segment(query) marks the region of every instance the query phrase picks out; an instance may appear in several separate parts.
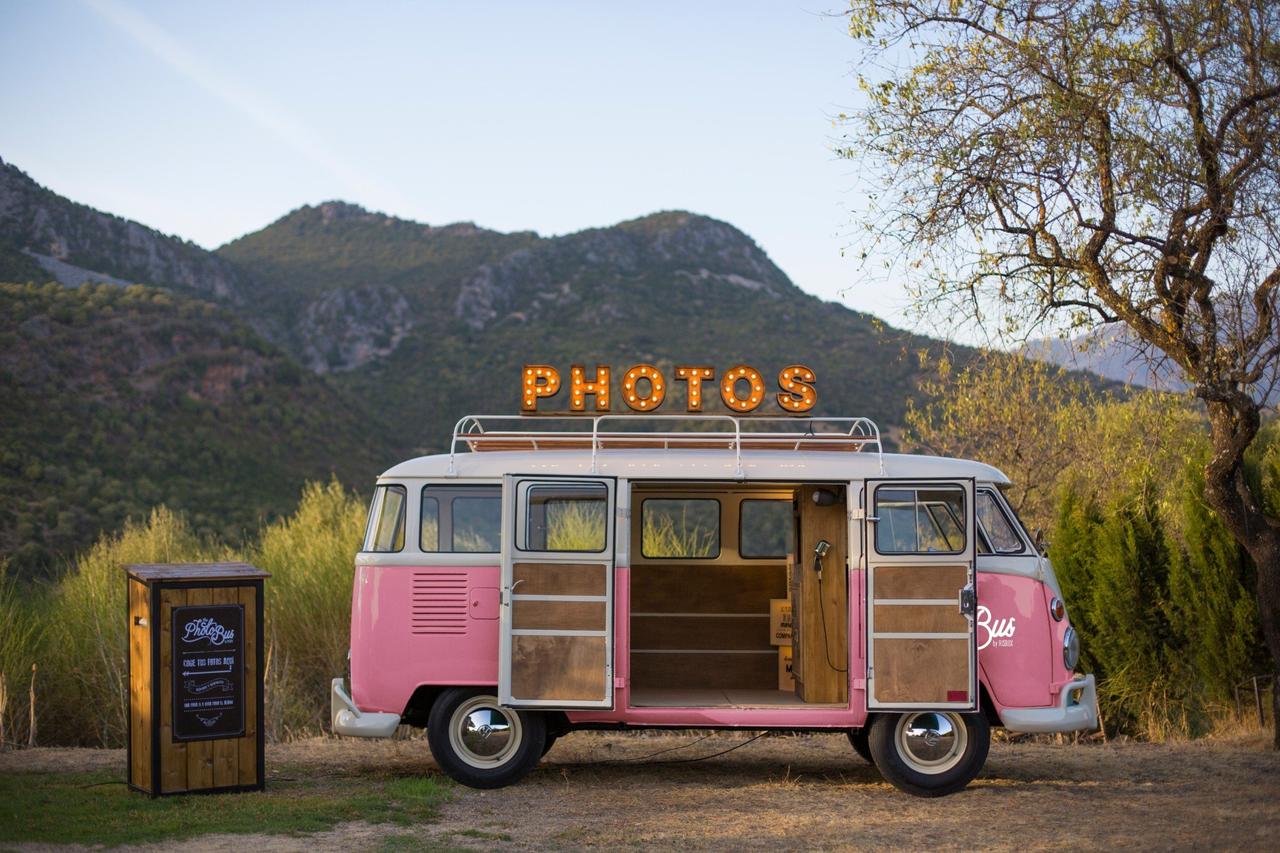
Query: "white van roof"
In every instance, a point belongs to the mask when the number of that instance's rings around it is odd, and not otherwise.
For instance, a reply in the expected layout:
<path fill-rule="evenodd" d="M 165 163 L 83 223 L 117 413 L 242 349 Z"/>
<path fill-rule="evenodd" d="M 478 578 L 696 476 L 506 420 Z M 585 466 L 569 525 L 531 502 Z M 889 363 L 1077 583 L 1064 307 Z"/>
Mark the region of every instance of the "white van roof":
<path fill-rule="evenodd" d="M 737 479 L 737 455 L 727 449 L 603 449 L 594 454 L 586 449 L 465 452 L 424 456 L 407 460 L 387 470 L 379 480 L 395 481 L 426 478 L 499 479 L 505 474 L 598 475 L 640 480 L 708 480 L 731 481 Z M 817 481 L 843 481 L 882 478 L 909 479 L 964 478 L 1001 485 L 1011 482 L 998 468 L 975 461 L 942 457 L 889 453 L 859 452 L 751 450 L 746 448 L 740 452 L 743 477 L 748 481 L 808 482 Z"/>

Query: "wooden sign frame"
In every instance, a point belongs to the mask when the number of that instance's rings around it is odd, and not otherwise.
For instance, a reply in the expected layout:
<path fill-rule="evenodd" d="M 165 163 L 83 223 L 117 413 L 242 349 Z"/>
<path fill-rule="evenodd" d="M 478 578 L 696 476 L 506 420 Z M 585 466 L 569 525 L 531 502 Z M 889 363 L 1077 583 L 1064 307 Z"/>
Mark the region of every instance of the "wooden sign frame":
<path fill-rule="evenodd" d="M 179 794 L 262 790 L 265 784 L 264 619 L 264 581 L 268 573 L 243 563 L 152 565 L 127 565 L 129 708 L 127 742 L 129 788 L 155 797 Z M 180 607 L 240 606 L 243 615 L 241 700 L 243 716 L 239 734 L 180 740 L 174 733 L 177 679 L 183 677 L 174 662 L 173 612 Z"/>

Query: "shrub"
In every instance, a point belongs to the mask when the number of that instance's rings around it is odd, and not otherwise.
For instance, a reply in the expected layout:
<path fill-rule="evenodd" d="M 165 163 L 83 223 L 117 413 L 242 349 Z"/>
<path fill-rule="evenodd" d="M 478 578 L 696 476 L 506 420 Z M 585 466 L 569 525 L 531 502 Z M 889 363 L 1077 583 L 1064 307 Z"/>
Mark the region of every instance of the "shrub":
<path fill-rule="evenodd" d="M 257 547 L 250 552 L 250 562 L 270 572 L 266 594 L 268 736 L 278 740 L 303 731 L 318 733 L 327 723 L 329 679 L 346 672 L 354 559 L 361 543 L 367 507 L 353 492 L 348 492 L 335 479 L 326 484 L 307 484 L 296 512 L 263 529 Z"/>
<path fill-rule="evenodd" d="M 45 629 L 48 642 L 44 644 L 42 670 L 41 727 L 55 743 L 103 746 L 122 746 L 127 732 L 127 678 L 126 564 L 182 562 L 227 559 L 227 553 L 195 535 L 184 517 L 159 506 L 142 522 L 128 522 L 119 534 L 106 536 L 76 560 L 72 570 L 61 582 L 51 602 Z"/>

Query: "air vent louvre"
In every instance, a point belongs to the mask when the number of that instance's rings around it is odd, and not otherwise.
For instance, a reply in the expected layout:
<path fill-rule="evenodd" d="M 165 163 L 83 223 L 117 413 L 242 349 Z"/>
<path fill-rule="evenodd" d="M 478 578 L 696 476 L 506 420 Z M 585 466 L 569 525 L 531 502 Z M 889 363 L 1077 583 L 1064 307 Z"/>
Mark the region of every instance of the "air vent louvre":
<path fill-rule="evenodd" d="M 464 634 L 466 630 L 468 599 L 467 576 L 465 572 L 436 572 L 421 571 L 413 573 L 411 609 L 411 633 L 416 634 Z"/>

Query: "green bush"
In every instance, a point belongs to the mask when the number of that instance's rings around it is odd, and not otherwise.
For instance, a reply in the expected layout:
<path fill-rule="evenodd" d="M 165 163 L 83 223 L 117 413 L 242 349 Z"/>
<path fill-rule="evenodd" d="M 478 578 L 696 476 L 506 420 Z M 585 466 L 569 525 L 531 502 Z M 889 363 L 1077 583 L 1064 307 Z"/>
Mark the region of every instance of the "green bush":
<path fill-rule="evenodd" d="M 102 746 L 122 746 L 127 730 L 127 659 L 126 576 L 123 568 L 126 564 L 188 562 L 227 559 L 228 551 L 197 536 L 184 517 L 159 506 L 142 522 L 128 522 L 119 534 L 106 536 L 75 560 L 73 568 L 59 584 L 50 601 L 40 653 L 42 674 L 37 697 L 42 742 Z"/>
<path fill-rule="evenodd" d="M 27 744 L 31 733 L 28 696 L 32 685 L 33 667 L 39 663 L 39 649 L 42 644 L 47 600 L 38 588 L 20 589 L 15 581 L 9 577 L 5 566 L 0 563 L 0 627 L 0 686 L 0 747 Z M 36 672 L 37 679 L 48 677 Z"/>
<path fill-rule="evenodd" d="M 250 551 L 250 561 L 272 574 L 266 586 L 266 599 L 268 735 L 277 740 L 302 732 L 316 733 L 327 724 L 329 679 L 345 673 L 349 634 L 354 558 L 361 544 L 367 507 L 353 492 L 346 491 L 335 479 L 326 484 L 307 484 L 296 512 L 262 530 L 258 545 Z"/>

